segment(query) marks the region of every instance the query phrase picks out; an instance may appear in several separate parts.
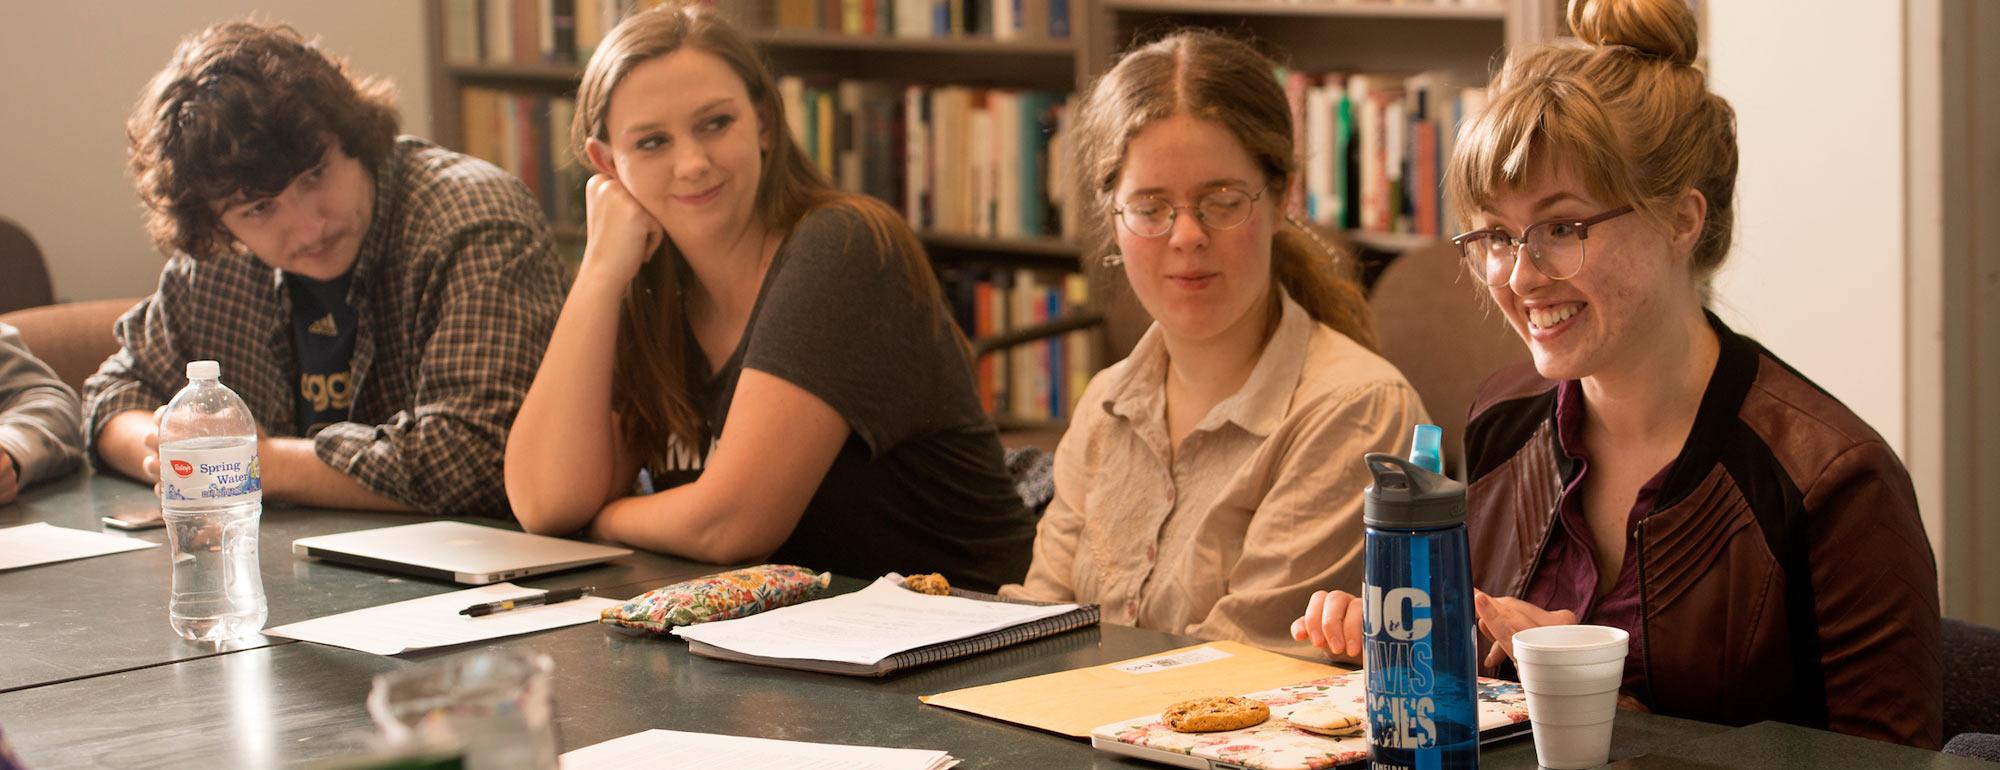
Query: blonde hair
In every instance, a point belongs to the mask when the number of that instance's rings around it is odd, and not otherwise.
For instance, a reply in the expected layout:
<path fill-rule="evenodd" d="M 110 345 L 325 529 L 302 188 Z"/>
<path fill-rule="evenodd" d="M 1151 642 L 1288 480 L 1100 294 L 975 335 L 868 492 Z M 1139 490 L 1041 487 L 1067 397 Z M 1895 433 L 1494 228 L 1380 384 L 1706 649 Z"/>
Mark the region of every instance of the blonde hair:
<path fill-rule="evenodd" d="M 1289 103 L 1274 76 L 1276 65 L 1245 42 L 1205 30 L 1184 30 L 1130 51 L 1094 83 L 1080 110 L 1075 133 L 1077 162 L 1085 205 L 1085 242 L 1102 252 L 1113 242 L 1113 193 L 1123 168 L 1129 143 L 1146 126 L 1181 113 L 1228 129 L 1267 176 L 1267 198 L 1278 207 L 1298 168 Z M 1359 284 L 1340 266 L 1354 264 L 1288 216 L 1274 230 L 1271 301 L 1275 307 L 1282 286 L 1312 317 L 1372 350 L 1376 347 L 1372 318 Z M 1266 333 L 1276 328 L 1277 312 L 1269 317 Z"/>
<path fill-rule="evenodd" d="M 771 232 L 788 233 L 811 211 L 833 205 L 860 217 L 881 253 L 897 255 L 920 302 L 941 314 L 944 302 L 922 244 L 897 212 L 875 199 L 838 191 L 819 174 L 787 129 L 782 99 L 761 59 L 742 36 L 710 7 L 669 3 L 629 17 L 615 27 L 591 57 L 580 83 L 570 141 L 576 161 L 588 167 L 587 140 L 608 141 L 606 122 L 614 90 L 635 66 L 687 47 L 719 57 L 742 80 L 768 143 L 753 205 L 753 216 Z M 687 389 L 684 363 L 688 353 L 679 284 L 690 279 L 671 239 L 663 239 L 658 252 L 644 264 L 622 300 L 613 376 L 613 406 L 620 418 L 624 442 L 656 473 L 666 467 L 670 448 L 664 437 L 672 436 L 693 449 L 704 445 L 708 430 Z"/>
<path fill-rule="evenodd" d="M 1512 187 L 1520 186 L 1537 162 L 1560 162 L 1575 174 L 1590 194 L 1605 202 L 1630 204 L 1658 226 L 1670 221 L 1669 204 L 1689 188 L 1706 197 L 1706 220 L 1691 253 L 1691 269 L 1705 298 L 1710 280 L 1726 258 L 1733 232 L 1733 198 L 1738 159 L 1733 108 L 1707 87 L 1705 74 L 1694 66 L 1698 50 L 1696 21 L 1685 0 L 1571 0 L 1567 20 L 1578 41 L 1540 46 L 1513 53 L 1493 84 L 1488 108 L 1462 128 L 1446 175 L 1447 196 L 1455 212 L 1465 219 Z"/>

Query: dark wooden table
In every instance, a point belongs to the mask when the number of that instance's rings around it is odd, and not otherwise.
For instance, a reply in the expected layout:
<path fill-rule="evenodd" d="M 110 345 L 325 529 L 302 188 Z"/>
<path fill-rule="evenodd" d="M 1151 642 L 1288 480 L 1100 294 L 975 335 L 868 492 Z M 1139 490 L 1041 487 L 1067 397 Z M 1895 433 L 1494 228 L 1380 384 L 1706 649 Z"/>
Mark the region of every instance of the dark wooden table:
<path fill-rule="evenodd" d="M 29 768 L 136 767 L 250 768 L 291 766 L 355 754 L 366 747 L 373 728 L 363 706 L 372 676 L 407 665 L 483 648 L 532 650 L 555 661 L 554 694 L 561 745 L 565 751 L 653 728 L 811 741 L 946 750 L 970 768 L 1061 768 L 1160 767 L 1092 750 L 1085 742 L 924 704 L 916 696 L 1136 657 L 1196 643 L 1185 637 L 1114 625 L 1091 628 L 880 680 L 781 670 L 693 657 L 677 639 L 633 636 L 592 623 L 474 645 L 388 657 L 264 636 L 222 648 L 181 642 L 165 622 L 168 572 L 163 550 L 155 549 L 2 572 L 0 578 L 0 727 Z M 1614 735 L 1614 766 L 1647 768 L 1888 766 L 1953 767 L 1959 761 L 1942 755 L 1772 723 L 1740 729 L 1621 711 Z M 455 586 L 295 559 L 289 550 L 293 537 L 417 521 L 413 516 L 270 508 L 265 512 L 261 558 L 272 626 L 452 590 Z M 99 513 L 152 504 L 149 489 L 117 479 L 80 477 L 30 492 L 20 503 L 0 508 L 0 526 L 44 522 L 95 529 Z M 603 566 L 525 582 L 542 587 L 596 584 L 604 595 L 625 596 L 719 568 L 656 555 L 637 555 Z M 1483 767 L 1534 768 L 1533 741 L 1523 738 L 1486 748 Z M 841 577 L 839 588 L 857 589 L 863 581 Z"/>
<path fill-rule="evenodd" d="M 285 643 L 289 640 L 258 636 L 221 644 L 184 641 L 170 628 L 166 614 L 172 579 L 164 528 L 125 533 L 101 526 L 100 515 L 158 506 L 149 487 L 118 478 L 81 474 L 28 490 L 15 503 L 0 507 L 0 527 L 42 522 L 76 529 L 103 530 L 157 543 L 162 547 L 0 572 L 0 645 L 4 645 L 4 664 L 0 664 L 0 692 Z M 271 627 L 462 588 L 458 586 L 294 557 L 290 543 L 300 537 L 404 524 L 434 519 L 421 515 L 303 509 L 273 506 L 266 508 L 261 519 L 259 557 Z M 636 553 L 604 565 L 516 582 L 541 589 L 593 585 L 603 588 L 652 581 L 657 584 L 713 572 L 715 567 L 654 554 Z"/>

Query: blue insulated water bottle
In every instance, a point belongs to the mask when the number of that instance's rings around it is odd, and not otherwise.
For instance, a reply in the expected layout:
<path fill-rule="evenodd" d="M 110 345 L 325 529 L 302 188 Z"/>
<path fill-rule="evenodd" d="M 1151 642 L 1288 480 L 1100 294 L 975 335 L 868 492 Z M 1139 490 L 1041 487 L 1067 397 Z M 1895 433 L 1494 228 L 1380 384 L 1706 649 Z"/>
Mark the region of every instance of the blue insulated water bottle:
<path fill-rule="evenodd" d="M 1466 487 L 1436 471 L 1438 428 L 1419 425 L 1412 460 L 1374 452 L 1364 458 L 1375 482 L 1365 491 L 1366 576 L 1363 588 L 1366 686 L 1371 768 L 1414 770 L 1451 770 L 1478 766 L 1477 670 L 1474 609 L 1466 526 Z"/>

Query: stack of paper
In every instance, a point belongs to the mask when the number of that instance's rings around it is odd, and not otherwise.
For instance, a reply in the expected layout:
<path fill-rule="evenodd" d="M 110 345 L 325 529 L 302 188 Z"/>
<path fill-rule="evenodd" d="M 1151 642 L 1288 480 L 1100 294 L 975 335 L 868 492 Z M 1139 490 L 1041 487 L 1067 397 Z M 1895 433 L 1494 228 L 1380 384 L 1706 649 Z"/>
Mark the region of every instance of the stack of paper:
<path fill-rule="evenodd" d="M 0 529 L 0 570 L 9 569 L 104 555 L 154 547 L 155 543 L 125 536 L 60 527 L 41 522 L 33 524 Z"/>
<path fill-rule="evenodd" d="M 567 752 L 560 757 L 561 770 L 612 770 L 679 767 L 724 767 L 736 770 L 921 770 L 948 770 L 959 762 L 944 751 L 882 748 L 799 742 L 653 729 Z"/>
<path fill-rule="evenodd" d="M 812 601 L 743 618 L 674 628 L 673 633 L 685 639 L 740 654 L 765 658 L 813 660 L 872 665 L 903 651 L 973 637 L 1078 610 L 1075 604 L 1030 605 L 921 594 L 906 589 L 886 577 L 858 592 Z"/>
<path fill-rule="evenodd" d="M 348 648 L 383 655 L 392 655 L 411 650 L 454 645 L 597 621 L 602 609 L 623 604 L 619 600 L 590 596 L 552 604 L 528 606 L 478 617 L 462 616 L 459 611 L 473 605 L 529 596 L 540 592 L 506 582 L 323 617 L 266 630 L 264 634 Z"/>

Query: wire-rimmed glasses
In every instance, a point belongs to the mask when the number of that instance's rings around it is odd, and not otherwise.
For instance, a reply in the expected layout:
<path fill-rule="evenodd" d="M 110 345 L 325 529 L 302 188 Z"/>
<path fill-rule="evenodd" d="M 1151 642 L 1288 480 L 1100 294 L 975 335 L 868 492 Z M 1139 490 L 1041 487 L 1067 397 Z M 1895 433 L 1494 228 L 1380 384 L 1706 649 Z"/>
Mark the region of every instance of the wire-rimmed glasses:
<path fill-rule="evenodd" d="M 1192 209 L 1198 221 L 1209 230 L 1227 230 L 1240 226 L 1247 221 L 1256 201 L 1261 199 L 1264 191 L 1249 193 L 1233 187 L 1221 187 L 1202 194 L 1193 204 L 1176 206 L 1161 197 L 1151 196 L 1135 198 L 1113 212 L 1133 234 L 1148 238 L 1162 237 L 1171 232 L 1181 209 Z"/>
<path fill-rule="evenodd" d="M 1451 241 L 1460 247 L 1469 272 L 1489 286 L 1501 286 L 1510 280 L 1519 250 L 1525 246 L 1532 265 L 1550 279 L 1560 281 L 1574 277 L 1582 270 L 1587 256 L 1585 244 L 1590 226 L 1633 212 L 1634 208 L 1628 204 L 1585 219 L 1565 219 L 1545 221 L 1529 226 L 1518 239 L 1500 228 L 1486 228 L 1454 236 Z"/>

